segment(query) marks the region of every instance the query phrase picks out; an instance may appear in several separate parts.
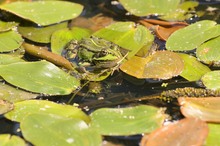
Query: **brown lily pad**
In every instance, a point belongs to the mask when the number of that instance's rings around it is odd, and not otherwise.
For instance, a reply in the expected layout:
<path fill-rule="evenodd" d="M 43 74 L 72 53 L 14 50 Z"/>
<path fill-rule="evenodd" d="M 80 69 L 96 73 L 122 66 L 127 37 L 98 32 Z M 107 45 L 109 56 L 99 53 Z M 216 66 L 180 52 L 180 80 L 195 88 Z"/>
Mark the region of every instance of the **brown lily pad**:
<path fill-rule="evenodd" d="M 161 39 L 166 41 L 171 34 L 177 30 L 183 28 L 187 26 L 188 24 L 184 22 L 170 22 L 158 20 L 150 19 L 143 19 L 145 20 L 140 20 L 139 22 L 148 28 L 152 28 L 153 27 L 157 36 Z"/>
<path fill-rule="evenodd" d="M 203 121 L 199 119 L 195 118 L 186 118 L 184 119 L 179 121 L 171 124 L 167 126 L 164 126 L 153 132 L 149 135 L 144 136 L 141 141 L 141 146 L 189 146 L 198 146 L 203 145 L 206 138 L 208 134 L 208 124 Z"/>
<path fill-rule="evenodd" d="M 76 26 L 79 27 L 87 28 L 95 32 L 96 31 L 109 25 L 115 22 L 114 21 L 111 17 L 106 16 L 103 14 L 99 14 L 97 15 L 96 15 L 90 18 L 87 18 L 80 16 L 72 20 L 70 24 L 70 27 Z"/>
<path fill-rule="evenodd" d="M 168 27 L 180 25 L 186 26 L 189 25 L 185 22 L 174 21 L 172 22 L 159 20 L 153 19 L 144 19 L 144 21 L 155 25 L 159 25 L 164 27 Z"/>
<path fill-rule="evenodd" d="M 157 52 L 145 58 L 143 58 L 135 56 L 121 65 L 120 69 L 124 72 L 128 74 L 137 78 L 144 78 L 163 79 L 169 79 L 175 76 L 178 76 L 182 71 L 184 67 L 184 64 L 182 60 L 179 56 L 179 55 L 173 52 L 167 51 L 157 51 Z"/>
<path fill-rule="evenodd" d="M 155 27 L 155 31 L 157 36 L 161 39 L 166 41 L 172 33 L 179 29 L 183 28 L 187 25 L 180 25 L 169 27 L 163 27 L 158 25 L 158 26 Z"/>
<path fill-rule="evenodd" d="M 205 121 L 214 122 L 220 122 L 220 108 L 219 106 L 220 102 L 220 98 L 218 97 L 207 97 L 205 98 L 178 98 L 178 101 L 181 106 L 181 110 L 182 114 L 186 117 L 194 117 L 199 118 Z"/>

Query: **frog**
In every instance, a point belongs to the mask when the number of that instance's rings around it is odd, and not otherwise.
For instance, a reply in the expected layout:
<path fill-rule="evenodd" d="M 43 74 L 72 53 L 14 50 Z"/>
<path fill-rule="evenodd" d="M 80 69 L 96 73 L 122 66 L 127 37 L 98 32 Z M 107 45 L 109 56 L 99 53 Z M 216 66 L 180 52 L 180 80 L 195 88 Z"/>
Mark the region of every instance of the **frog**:
<path fill-rule="evenodd" d="M 127 51 L 121 47 L 115 44 L 110 41 L 94 36 L 89 36 L 91 37 L 84 38 L 79 41 L 75 40 L 70 41 L 65 48 L 62 54 L 67 59 L 79 68 L 83 68 L 83 70 L 100 69 L 108 69 L 117 68 L 126 57 L 128 51 Z"/>

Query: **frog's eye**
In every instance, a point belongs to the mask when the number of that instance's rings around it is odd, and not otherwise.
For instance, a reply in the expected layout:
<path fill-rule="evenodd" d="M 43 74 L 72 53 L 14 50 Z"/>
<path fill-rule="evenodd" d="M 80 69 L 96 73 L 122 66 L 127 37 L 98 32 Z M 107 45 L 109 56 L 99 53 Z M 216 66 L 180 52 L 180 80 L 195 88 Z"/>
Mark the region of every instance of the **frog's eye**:
<path fill-rule="evenodd" d="M 107 50 L 104 49 L 100 51 L 100 53 L 99 57 L 102 57 L 107 55 L 108 54 Z"/>

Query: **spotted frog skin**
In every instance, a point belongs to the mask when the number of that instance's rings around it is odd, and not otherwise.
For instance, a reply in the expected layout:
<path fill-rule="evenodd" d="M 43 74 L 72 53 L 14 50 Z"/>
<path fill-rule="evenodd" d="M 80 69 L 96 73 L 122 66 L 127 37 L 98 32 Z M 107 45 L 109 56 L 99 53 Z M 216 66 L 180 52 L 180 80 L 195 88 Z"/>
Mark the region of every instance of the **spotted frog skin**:
<path fill-rule="evenodd" d="M 127 51 L 126 51 L 117 45 L 111 42 L 104 39 L 93 36 L 92 36 L 88 38 L 84 38 L 80 41 L 77 41 L 73 40 L 69 42 L 63 52 L 63 56 L 67 59 L 72 62 L 75 62 L 78 66 L 83 67 L 90 67 L 102 69 L 111 68 L 118 66 L 125 57 L 127 53 Z"/>

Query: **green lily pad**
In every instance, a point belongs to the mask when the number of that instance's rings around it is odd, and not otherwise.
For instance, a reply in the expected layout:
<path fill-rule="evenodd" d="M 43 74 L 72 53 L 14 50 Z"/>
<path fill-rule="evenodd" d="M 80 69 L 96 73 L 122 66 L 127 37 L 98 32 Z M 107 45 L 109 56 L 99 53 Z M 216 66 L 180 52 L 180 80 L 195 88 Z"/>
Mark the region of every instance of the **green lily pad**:
<path fill-rule="evenodd" d="M 207 73 L 203 76 L 202 77 L 201 79 L 203 84 L 207 87 L 206 88 L 214 90 L 219 90 L 220 88 L 220 71 L 218 70 L 214 71 L 212 71 Z"/>
<path fill-rule="evenodd" d="M 51 37 L 52 33 L 60 29 L 68 27 L 67 26 L 67 22 L 65 22 L 57 24 L 44 27 L 25 27 L 19 26 L 18 28 L 18 32 L 24 37 L 35 42 L 44 43 L 50 43 L 51 39 Z"/>
<path fill-rule="evenodd" d="M 220 65 L 220 52 L 219 50 L 220 46 L 219 41 L 220 43 L 220 36 L 218 37 L 217 37 L 209 41 L 204 43 L 200 46 L 197 48 L 196 53 L 197 58 L 201 61 L 207 64 L 212 64 L 218 66 Z"/>
<path fill-rule="evenodd" d="M 46 94 L 53 95 L 62 95 L 69 94 L 77 88 L 80 84 L 79 80 L 65 72 L 53 64 L 49 62 L 45 61 L 38 61 L 36 62 L 22 62 L 14 63 L 6 65 L 0 65 L 0 76 L 1 76 L 8 82 L 13 85 L 33 92 Z"/>
<path fill-rule="evenodd" d="M 72 19 L 76 17 L 82 12 L 83 6 L 75 3 L 64 1 L 36 1 L 30 2 L 21 1 L 0 5 L 0 9 L 10 12 L 18 16 L 23 18 L 34 22 L 40 25 L 44 26 L 56 23 L 58 23 L 63 21 Z"/>
<path fill-rule="evenodd" d="M 3 114 L 13 109 L 13 104 L 11 103 L 0 99 L 0 114 Z"/>
<path fill-rule="evenodd" d="M 205 143 L 205 146 L 216 146 L 220 145 L 219 133 L 220 129 L 220 124 L 209 123 L 208 125 L 209 129 L 209 133 Z"/>
<path fill-rule="evenodd" d="M 64 105 L 55 103 L 50 101 L 42 100 L 25 100 L 27 101 L 23 101 L 15 103 L 14 104 L 14 109 L 11 111 L 5 114 L 5 117 L 13 121 L 21 122 L 25 117 L 27 115 L 37 113 L 51 114 L 53 114 L 57 116 L 61 116 L 64 117 L 81 119 L 88 123 L 90 120 L 88 116 L 78 108 L 70 105 Z"/>
<path fill-rule="evenodd" d="M 19 56 L 15 55 L 17 56 L 13 55 L 5 54 L 0 54 L 0 65 L 10 64 L 11 63 L 24 62 L 24 61 L 21 57 L 23 56 Z"/>
<path fill-rule="evenodd" d="M 87 124 L 83 121 L 79 119 L 74 119 L 56 115 L 50 114 L 43 114 L 37 113 L 39 114 L 31 114 L 25 117 L 23 121 L 21 123 L 21 128 L 24 138 L 31 142 L 33 145 L 44 146 L 50 146 L 54 145 L 61 146 L 97 146 L 101 145 L 102 139 L 101 135 L 99 134 L 94 130 L 88 127 Z"/>
<path fill-rule="evenodd" d="M 106 69 L 105 71 L 103 70 L 95 70 L 92 72 L 90 72 L 83 76 L 82 78 L 89 81 L 101 81 L 105 79 L 110 76 L 113 72 L 113 71 Z"/>
<path fill-rule="evenodd" d="M 21 35 L 14 31 L 8 31 L 4 32 L 1 32 L 0 35 L 0 52 L 7 52 L 12 51 L 20 47 L 23 41 L 22 37 L 21 36 Z"/>
<path fill-rule="evenodd" d="M 120 69 L 124 72 L 128 74 L 137 78 L 146 78 L 163 79 L 167 79 L 180 75 L 183 70 L 184 66 L 183 61 L 179 56 L 179 55 L 173 52 L 167 51 L 158 51 L 155 53 L 145 58 L 134 56 L 132 58 L 121 65 Z"/>
<path fill-rule="evenodd" d="M 8 134 L 1 134 L 0 137 L 0 142 L 1 146 L 27 146 L 27 145 L 24 140 L 17 136 Z"/>
<path fill-rule="evenodd" d="M 204 74 L 211 71 L 208 66 L 205 65 L 198 61 L 197 62 L 197 58 L 193 57 L 193 56 L 181 53 L 177 54 L 182 58 L 184 63 L 184 67 L 183 72 L 179 75 L 181 76 L 189 81 L 196 81 L 200 79 Z"/>
<path fill-rule="evenodd" d="M 105 108 L 99 109 L 95 111 L 90 115 L 92 120 L 91 121 L 91 127 L 96 129 L 103 135 L 128 135 L 145 133 L 149 133 L 156 129 L 157 128 L 161 127 L 165 117 L 165 115 L 163 114 L 161 109 L 151 106 L 142 105 L 140 106 L 125 108 Z"/>
<path fill-rule="evenodd" d="M 130 58 L 136 54 L 142 47 L 147 46 L 151 46 L 151 45 L 154 39 L 154 37 L 148 29 L 143 26 L 135 24 L 136 23 L 130 22 L 118 22 L 101 29 L 93 34 L 93 35 L 98 37 L 103 38 L 112 42 L 129 51 L 130 51 L 127 56 L 127 58 Z"/>
<path fill-rule="evenodd" d="M 192 50 L 196 48 L 206 41 L 212 38 L 216 37 L 220 35 L 220 25 L 216 25 L 216 21 L 204 20 L 202 21 L 200 21 L 186 27 L 178 30 L 173 33 L 172 34 L 168 39 L 166 43 L 166 47 L 168 50 L 179 51 L 183 51 Z"/>
<path fill-rule="evenodd" d="M 8 31 L 17 26 L 18 24 L 19 23 L 13 22 L 8 22 L 0 21 L 0 32 Z"/>
<path fill-rule="evenodd" d="M 91 31 L 87 29 L 77 27 L 73 27 L 70 29 L 66 28 L 64 29 L 58 30 L 53 33 L 51 39 L 51 48 L 52 52 L 57 54 L 61 54 L 62 51 L 69 41 L 70 42 L 72 40 L 80 40 L 84 37 L 88 37 L 91 33 Z"/>
<path fill-rule="evenodd" d="M 139 16 L 144 16 L 153 14 L 162 15 L 172 12 L 175 10 L 180 2 L 180 0 L 162 0 L 164 1 L 158 0 L 151 1 L 147 0 L 138 1 L 124 0 L 119 0 L 122 5 L 132 14 Z"/>
<path fill-rule="evenodd" d="M 220 116 L 219 118 L 220 111 L 220 107 L 218 106 L 220 103 L 220 98 L 218 97 L 210 97 L 202 98 L 199 97 L 195 98 L 178 98 L 178 101 L 181 106 L 181 113 L 186 117 L 190 117 L 199 118 L 204 121 L 212 122 L 216 122 L 220 123 Z"/>
<path fill-rule="evenodd" d="M 0 83 L 0 99 L 11 102 L 12 103 L 20 101 L 25 100 L 36 98 L 39 94 L 36 94 L 28 92 L 25 91 L 14 87 L 4 83 Z"/>
<path fill-rule="evenodd" d="M 195 11 L 196 13 L 195 6 L 196 8 L 199 4 L 199 2 L 197 1 L 185 1 L 180 4 L 179 5 L 176 10 L 170 13 L 168 13 L 165 15 L 163 15 L 159 16 L 160 19 L 172 21 L 182 21 L 192 18 L 194 15 L 195 17 Z"/>

